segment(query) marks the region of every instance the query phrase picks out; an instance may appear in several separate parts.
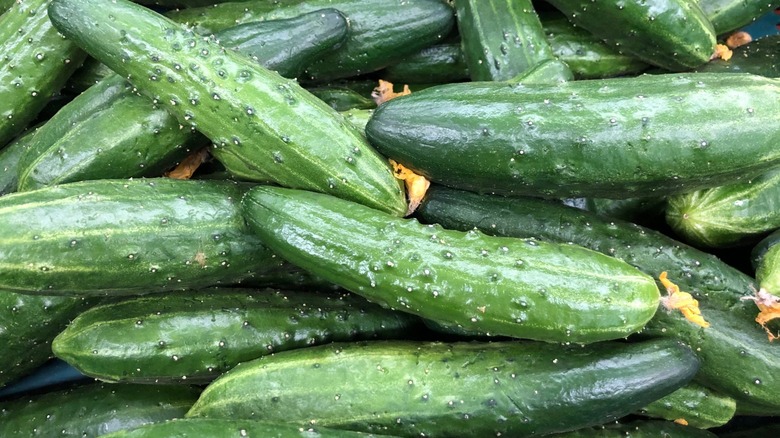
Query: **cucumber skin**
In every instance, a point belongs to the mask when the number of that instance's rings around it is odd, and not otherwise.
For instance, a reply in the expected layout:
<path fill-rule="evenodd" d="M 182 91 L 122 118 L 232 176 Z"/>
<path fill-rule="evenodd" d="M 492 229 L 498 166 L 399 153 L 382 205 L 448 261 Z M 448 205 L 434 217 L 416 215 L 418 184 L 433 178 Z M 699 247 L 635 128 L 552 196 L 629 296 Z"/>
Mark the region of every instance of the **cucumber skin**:
<path fill-rule="evenodd" d="M 712 60 L 696 70 L 702 72 L 750 73 L 767 77 L 776 78 L 780 77 L 780 35 L 769 35 L 739 47 L 733 50 L 733 56 L 727 61 L 720 59 Z"/>
<path fill-rule="evenodd" d="M 678 312 L 658 311 L 642 332 L 643 337 L 675 337 L 690 345 L 703 362 L 697 377 L 698 382 L 738 400 L 748 399 L 780 414 L 780 402 L 776 396 L 780 391 L 780 350 L 768 342 L 765 333 L 754 321 L 757 311 L 754 303 L 740 299 L 757 289 L 752 279 L 708 254 L 673 240 L 657 232 L 629 223 L 601 218 L 594 214 L 544 200 L 479 196 L 471 193 L 432 186 L 417 212 L 425 222 L 437 222 L 450 229 L 471 229 L 475 227 L 487 233 L 520 237 L 534 236 L 555 242 L 571 242 L 612 255 L 656 276 L 662 271 L 669 271 L 669 277 L 685 291 L 692 293 L 699 302 L 701 310 L 710 327 L 703 329 L 687 321 Z"/>
<path fill-rule="evenodd" d="M 623 438 L 627 437 L 634 438 L 718 438 L 714 433 L 694 427 L 680 425 L 670 421 L 648 420 L 636 420 L 626 423 L 612 423 L 591 428 L 586 428 L 566 433 L 551 435 L 550 438 Z"/>
<path fill-rule="evenodd" d="M 494 436 L 498 434 L 521 437 L 565 431 L 613 420 L 678 388 L 695 374 L 698 362 L 690 350 L 678 343 L 665 340 L 637 344 L 601 343 L 582 347 L 530 342 L 460 343 L 449 344 L 405 341 L 338 344 L 285 352 L 241 364 L 212 383 L 188 413 L 186 417 L 251 418 L 287 422 L 301 426 L 312 424 L 349 430 L 410 436 L 461 436 L 465 430 L 474 436 Z"/>
<path fill-rule="evenodd" d="M 254 187 L 242 199 L 242 210 L 250 227 L 267 245 L 284 258 L 335 284 L 382 305 L 474 331 L 554 342 L 586 343 L 625 337 L 641 328 L 655 314 L 660 294 L 653 280 L 624 263 L 583 248 L 510 238 L 500 238 L 421 225 L 417 221 L 398 218 L 351 202 L 316 193 L 271 187 Z"/>
<path fill-rule="evenodd" d="M 24 155 L 38 127 L 27 130 L 18 137 L 0 150 L 0 196 L 15 192 L 18 184 L 18 173 L 19 163 Z"/>
<path fill-rule="evenodd" d="M 772 240 L 771 244 L 766 244 L 767 248 L 761 256 L 756 266 L 755 276 L 760 288 L 776 296 L 780 296 L 780 246 L 775 244 L 780 233 L 775 232 L 763 240 Z"/>
<path fill-rule="evenodd" d="M 3 62 L 0 66 L 0 147 L 4 146 L 25 128 L 47 104 L 52 94 L 58 91 L 77 67 L 82 63 L 86 56 L 74 43 L 62 38 L 47 17 L 46 9 L 51 0 L 26 0 L 22 2 L 15 2 L 10 9 L 0 16 L 0 53 L 3 57 Z"/>
<path fill-rule="evenodd" d="M 659 75 L 572 82 L 552 85 L 536 84 L 516 85 L 488 82 L 441 85 L 381 104 L 366 127 L 367 137 L 380 152 L 434 182 L 477 192 L 559 198 L 579 196 L 614 198 L 639 197 L 683 192 L 730 183 L 774 167 L 780 155 L 776 147 L 780 135 L 763 127 L 775 125 L 780 111 L 780 85 L 774 80 L 746 74 L 713 74 Z"/>
<path fill-rule="evenodd" d="M 412 328 L 418 320 L 402 313 L 388 311 L 349 294 L 318 294 L 304 291 L 286 292 L 275 290 L 226 289 L 207 289 L 202 291 L 158 296 L 135 297 L 94 307 L 78 316 L 54 341 L 52 347 L 54 354 L 87 375 L 104 381 L 138 383 L 207 383 L 242 362 L 277 352 L 337 341 L 349 341 L 398 337 Z"/>
<path fill-rule="evenodd" d="M 452 8 L 440 0 L 412 0 L 401 2 L 391 2 L 383 0 L 282 0 L 270 2 L 229 2 L 201 8 L 193 8 L 171 11 L 167 15 L 175 21 L 193 26 L 196 32 L 207 34 L 243 23 L 283 18 L 290 18 L 322 8 L 335 8 L 347 16 L 350 23 L 350 35 L 341 49 L 310 66 L 304 76 L 309 80 L 324 81 L 369 73 L 381 69 L 441 40 L 448 35 L 456 23 Z"/>
<path fill-rule="evenodd" d="M 714 30 L 717 35 L 721 35 L 738 29 L 751 23 L 776 7 L 780 6 L 779 2 L 772 0 L 698 0 L 697 2 L 704 13 L 712 24 Z"/>
<path fill-rule="evenodd" d="M 685 419 L 691 428 L 707 429 L 724 425 L 732 419 L 736 411 L 736 403 L 734 399 L 720 394 L 698 384 L 690 383 L 670 394 L 645 406 L 639 413 L 656 418 L 661 418 L 671 421 L 681 418 Z"/>
<path fill-rule="evenodd" d="M 754 244 L 768 233 L 780 227 L 780 169 L 775 168 L 749 180 L 667 197 L 666 220 L 673 230 L 685 240 L 693 245 L 709 248 L 725 248 Z"/>
<path fill-rule="evenodd" d="M 120 384 L 116 385 L 95 383 L 64 390 L 60 390 L 0 403 L 0 436 L 8 438 L 38 436 L 46 437 L 63 436 L 75 436 L 90 438 L 119 430 L 182 417 L 196 400 L 200 391 L 191 387 L 179 385 L 134 385 Z"/>
<path fill-rule="evenodd" d="M 217 284 L 233 283 L 272 264 L 275 256 L 249 232 L 238 210 L 238 202 L 246 187 L 231 182 L 150 179 L 146 180 L 105 180 L 74 183 L 4 196 L 0 200 L 0 288 L 26 293 L 46 295 L 111 295 L 136 294 L 204 287 Z"/>
<path fill-rule="evenodd" d="M 379 76 L 388 81 L 400 83 L 445 83 L 469 80 L 469 74 L 460 43 L 443 43 L 424 48 L 417 53 L 407 57 L 381 71 Z"/>
<path fill-rule="evenodd" d="M 237 177 L 262 181 L 270 180 L 285 186 L 324 192 L 354 200 L 400 216 L 407 212 L 402 183 L 393 176 L 388 162 L 371 148 L 360 133 L 334 110 L 300 87 L 296 82 L 256 65 L 249 59 L 220 46 L 210 38 L 199 37 L 190 30 L 140 6 L 124 1 L 107 3 L 97 0 L 54 0 L 48 11 L 58 29 L 112 69 L 125 76 L 147 96 L 152 97 L 186 126 L 199 130 L 214 142 L 212 153 Z"/>
<path fill-rule="evenodd" d="M 715 50 L 716 41 L 714 29 L 697 2 L 686 0 L 648 0 L 640 2 L 634 1 L 626 2 L 618 0 L 599 2 L 592 2 L 588 0 L 550 0 L 549 2 L 564 14 L 575 25 L 589 31 L 609 45 L 614 46 L 648 63 L 673 71 L 682 71 L 697 67 L 707 62 Z"/>

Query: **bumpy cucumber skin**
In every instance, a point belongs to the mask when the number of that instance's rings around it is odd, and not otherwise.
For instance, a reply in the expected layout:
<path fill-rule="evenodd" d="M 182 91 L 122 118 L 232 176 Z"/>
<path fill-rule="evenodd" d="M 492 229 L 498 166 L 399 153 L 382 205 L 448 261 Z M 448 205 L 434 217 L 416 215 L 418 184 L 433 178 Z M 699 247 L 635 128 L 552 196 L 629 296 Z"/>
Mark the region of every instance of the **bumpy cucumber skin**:
<path fill-rule="evenodd" d="M 361 134 L 334 110 L 299 86 L 296 81 L 283 78 L 277 74 L 254 64 L 250 59 L 223 48 L 210 38 L 199 37 L 190 30 L 140 6 L 124 1 L 107 3 L 97 0 L 54 0 L 49 10 L 52 21 L 65 34 L 79 43 L 93 56 L 130 80 L 144 94 L 154 98 L 181 122 L 202 132 L 214 142 L 213 155 L 238 177 L 263 181 L 269 179 L 284 186 L 324 192 L 356 201 L 400 216 L 407 212 L 402 183 L 394 177 L 388 162 L 369 146 Z M 249 174 L 243 170 L 255 170 Z"/>
<path fill-rule="evenodd" d="M 149 179 L 145 180 L 104 180 L 73 183 L 3 196 L 0 203 L 0 288 L 41 295 L 86 295 L 135 294 L 203 287 L 216 284 L 233 283 L 271 264 L 275 256 L 250 233 L 238 211 L 238 202 L 246 187 L 229 182 Z"/>
<path fill-rule="evenodd" d="M 630 422 L 612 423 L 591 428 L 585 428 L 575 431 L 552 435 L 551 438 L 663 438 L 718 438 L 714 433 L 694 427 L 686 426 L 674 423 L 670 421 L 648 420 L 636 420 Z"/>
<path fill-rule="evenodd" d="M 0 66 L 0 147 L 6 144 L 25 128 L 45 106 L 53 93 L 59 90 L 77 67 L 82 63 L 86 56 L 74 43 L 63 38 L 52 25 L 46 13 L 50 0 L 28 0 L 17 2 L 7 11 L 0 16 L 0 52 L 2 59 Z"/>
<path fill-rule="evenodd" d="M 453 10 L 444 2 L 437 0 L 409 0 L 402 2 L 379 0 L 283 0 L 270 2 L 232 2 L 200 8 L 190 8 L 171 12 L 167 15 L 178 22 L 192 25 L 197 32 L 207 34 L 243 23 L 273 19 L 289 18 L 324 8 L 337 9 L 349 18 L 350 26 L 350 35 L 341 49 L 308 67 L 305 79 L 322 81 L 359 75 L 376 71 L 415 53 L 425 47 L 439 42 L 448 35 L 455 24 Z"/>
<path fill-rule="evenodd" d="M 0 403 L 0 436 L 26 438 L 32 436 L 50 437 L 59 436 L 75 436 L 89 438 L 120 430 L 182 417 L 196 400 L 200 391 L 191 387 L 179 385 L 135 385 L 88 384 L 79 387 L 27 397 L 13 401 Z"/>
<path fill-rule="evenodd" d="M 734 399 L 723 395 L 695 383 L 689 383 L 670 394 L 645 406 L 640 412 L 644 415 L 673 421 L 681 418 L 686 420 L 689 427 L 703 429 L 716 427 L 724 425 L 732 419 L 736 411 L 736 403 Z"/>
<path fill-rule="evenodd" d="M 771 169 L 757 177 L 741 182 L 671 196 L 667 197 L 666 218 L 667 222 L 678 235 L 691 244 L 704 247 L 719 248 L 742 246 L 755 243 L 764 235 L 780 227 L 780 169 Z"/>
<path fill-rule="evenodd" d="M 780 77 L 780 35 L 769 35 L 733 50 L 733 56 L 727 61 L 720 59 L 712 60 L 706 64 L 698 68 L 697 71 L 702 72 L 726 72 L 737 73 L 742 72 L 755 74 L 767 77 L 775 78 Z"/>
<path fill-rule="evenodd" d="M 285 352 L 241 364 L 212 383 L 188 413 L 187 417 L 252 418 L 286 422 L 302 426 L 313 424 L 342 429 L 413 436 L 461 436 L 466 430 L 474 436 L 518 436 L 541 435 L 595 425 L 621 417 L 640 406 L 669 393 L 684 384 L 695 374 L 698 363 L 691 351 L 679 343 L 664 340 L 636 344 L 602 343 L 579 347 L 530 342 L 460 343 L 451 344 L 402 341 L 338 344 Z"/>
<path fill-rule="evenodd" d="M 716 39 L 712 25 L 696 1 L 685 0 L 666 0 L 626 1 L 615 0 L 598 2 L 587 0 L 550 0 L 549 2 L 564 14 L 575 25 L 587 30 L 610 45 L 628 53 L 650 64 L 674 71 L 682 71 L 697 67 L 707 62 L 715 50 Z"/>
<path fill-rule="evenodd" d="M 734 31 L 750 23 L 776 7 L 780 5 L 776 0 L 698 0 L 697 3 L 711 23 L 716 34 L 719 35 Z"/>
<path fill-rule="evenodd" d="M 469 79 L 468 67 L 464 59 L 460 42 L 438 44 L 423 49 L 419 52 L 408 57 L 382 70 L 379 76 L 388 81 L 402 83 L 440 83 L 459 82 Z"/>
<path fill-rule="evenodd" d="M 25 154 L 37 127 L 23 132 L 19 137 L 0 150 L 0 196 L 15 192 L 18 184 L 18 174 L 19 164 Z"/>
<path fill-rule="evenodd" d="M 318 294 L 304 291 L 288 292 L 271 290 L 227 289 L 208 289 L 203 291 L 159 296 L 136 297 L 95 307 L 81 314 L 53 341 L 53 353 L 87 375 L 104 381 L 142 383 L 206 383 L 238 364 L 271 353 L 331 342 L 391 338 L 400 336 L 415 325 L 417 318 L 383 309 L 351 294 Z"/>
<path fill-rule="evenodd" d="M 559 83 L 574 80 L 574 77 L 569 68 L 564 62 L 556 59 L 547 59 L 540 62 L 511 79 L 508 81 L 524 84 L 540 84 Z"/>
<path fill-rule="evenodd" d="M 757 265 L 755 276 L 760 288 L 768 292 L 773 295 L 780 296 L 780 245 L 772 245 L 763 253 Z M 772 239 L 777 239 L 776 232 Z"/>
<path fill-rule="evenodd" d="M 542 61 L 553 59 L 553 53 L 547 41 L 539 19 L 530 0 L 456 0 L 454 3 L 462 45 L 471 80 L 476 81 L 503 81 L 511 79 Z"/>
<path fill-rule="evenodd" d="M 491 237 L 477 232 L 468 233 L 421 225 L 417 221 L 397 218 L 367 207 L 317 193 L 270 187 L 255 187 L 242 199 L 242 209 L 250 226 L 263 242 L 286 259 L 328 280 L 381 305 L 472 330 L 494 334 L 556 342 L 586 343 L 625 337 L 641 328 L 654 315 L 659 299 L 659 292 L 652 279 L 624 263 L 583 248 L 520 239 Z"/>
<path fill-rule="evenodd" d="M 3 347 L 3 352 L 0 356 L 0 387 L 33 370 L 52 357 L 51 343 L 55 336 L 65 328 L 77 315 L 96 303 L 97 299 L 51 296 L 39 296 L 20 294 L 3 290 L 0 294 L 0 343 Z"/>
<path fill-rule="evenodd" d="M 322 100 L 337 111 L 342 112 L 352 109 L 372 109 L 377 107 L 376 103 L 372 100 L 362 95 L 351 89 L 345 87 L 329 86 L 324 86 L 320 87 L 315 87 L 307 88 L 308 91 Z"/>
<path fill-rule="evenodd" d="M 771 79 L 745 74 L 712 74 L 672 74 L 571 82 L 551 85 L 537 84 L 513 85 L 490 82 L 451 84 L 434 87 L 386 102 L 377 109 L 365 129 L 369 139 L 381 153 L 437 183 L 483 193 L 553 197 L 589 196 L 618 198 L 665 195 L 725 184 L 765 171 L 778 163 L 780 133 L 764 128 L 776 124 L 780 108 L 780 85 Z"/>

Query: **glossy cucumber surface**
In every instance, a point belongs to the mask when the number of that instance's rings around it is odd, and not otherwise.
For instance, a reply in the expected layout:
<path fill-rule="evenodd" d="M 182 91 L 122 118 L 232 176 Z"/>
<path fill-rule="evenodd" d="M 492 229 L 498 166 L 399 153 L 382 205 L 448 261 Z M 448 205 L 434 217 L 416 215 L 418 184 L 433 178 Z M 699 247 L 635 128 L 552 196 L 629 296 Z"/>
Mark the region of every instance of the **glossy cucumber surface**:
<path fill-rule="evenodd" d="M 724 425 L 732 419 L 736 412 L 736 403 L 734 399 L 695 383 L 690 383 L 670 394 L 649 404 L 640 410 L 641 414 L 656 418 L 661 418 L 670 421 L 682 419 L 692 428 L 707 429 Z"/>
<path fill-rule="evenodd" d="M 718 35 L 737 30 L 742 27 L 761 17 L 766 13 L 780 5 L 776 0 L 699 0 L 698 3 L 703 12 L 711 22 L 715 31 Z"/>
<path fill-rule="evenodd" d="M 746 45 L 738 47 L 733 50 L 733 55 L 728 61 L 721 59 L 712 60 L 706 64 L 698 68 L 697 71 L 704 72 L 727 72 L 736 73 L 740 72 L 756 74 L 762 76 L 775 78 L 780 77 L 780 35 L 769 35 L 751 42 Z"/>

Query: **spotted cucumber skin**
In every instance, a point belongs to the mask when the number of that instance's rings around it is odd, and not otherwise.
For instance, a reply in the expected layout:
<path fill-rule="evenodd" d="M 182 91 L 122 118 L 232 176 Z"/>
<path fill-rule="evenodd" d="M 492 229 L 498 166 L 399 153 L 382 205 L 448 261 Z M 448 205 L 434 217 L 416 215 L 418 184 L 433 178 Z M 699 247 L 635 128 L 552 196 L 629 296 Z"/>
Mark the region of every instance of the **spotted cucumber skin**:
<path fill-rule="evenodd" d="M 463 52 L 459 42 L 438 44 L 428 47 L 382 70 L 380 74 L 383 79 L 393 82 L 404 83 L 438 83 L 459 82 L 469 79 L 468 67 L 464 59 Z"/>
<path fill-rule="evenodd" d="M 91 438 L 115 431 L 182 417 L 197 399 L 200 390 L 182 385 L 138 385 L 120 384 L 116 385 L 95 383 L 38 395 L 28 396 L 17 400 L 0 403 L 0 435 L 11 438 L 37 436 L 45 437 L 64 436 L 74 436 Z"/>
<path fill-rule="evenodd" d="M 63 38 L 52 25 L 46 13 L 50 0 L 27 0 L 15 2 L 4 14 L 0 15 L 0 52 L 2 59 L 0 66 L 0 147 L 6 144 L 26 128 L 48 102 L 52 94 L 58 91 L 87 55 L 73 43 Z"/>
<path fill-rule="evenodd" d="M 19 164 L 25 154 L 35 132 L 35 128 L 31 128 L 23 133 L 10 143 L 0 150 L 0 196 L 15 192 L 18 184 L 18 174 Z"/>
<path fill-rule="evenodd" d="M 671 421 L 651 420 L 635 420 L 627 422 L 612 423 L 589 428 L 585 428 L 570 432 L 553 435 L 554 438 L 622 438 L 626 437 L 637 438 L 718 438 L 715 434 L 706 430 L 696 428 L 675 423 Z"/>
<path fill-rule="evenodd" d="M 780 35 L 769 35 L 751 42 L 746 45 L 738 47 L 733 50 L 733 55 L 729 60 L 717 59 L 711 61 L 696 70 L 700 72 L 726 72 L 737 73 L 742 72 L 755 74 L 767 77 L 775 78 L 780 77 Z"/>
<path fill-rule="evenodd" d="M 7 195 L 0 199 L 0 288 L 27 293 L 49 295 L 86 295 L 135 294 L 203 287 L 223 283 L 234 283 L 273 263 L 274 255 L 248 231 L 238 209 L 238 202 L 246 188 L 231 182 L 158 179 L 102 180 L 65 184 L 32 191 Z"/>
<path fill-rule="evenodd" d="M 303 291 L 287 292 L 276 290 L 225 289 L 207 289 L 200 292 L 187 292 L 157 296 L 136 297 L 95 307 L 81 314 L 55 340 L 52 346 L 54 354 L 87 375 L 104 381 L 140 383 L 206 383 L 240 363 L 272 353 L 331 342 L 400 337 L 415 325 L 417 318 L 398 312 L 392 312 L 350 294 L 328 294 Z"/>
<path fill-rule="evenodd" d="M 204 38 L 154 12 L 123 0 L 109 3 L 98 1 L 54 0 L 49 10 L 55 26 L 98 59 L 128 79 L 144 94 L 155 99 L 184 125 L 193 127 L 205 135 L 214 143 L 213 154 L 236 177 L 263 181 L 270 180 L 284 186 L 324 192 L 356 201 L 401 216 L 407 211 L 401 183 L 393 177 L 389 163 L 369 146 L 361 134 L 338 113 L 299 86 L 296 82 L 256 65 L 252 60 L 220 46 L 212 38 Z"/>
<path fill-rule="evenodd" d="M 699 0 L 698 4 L 704 13 L 711 22 L 715 32 L 718 35 L 737 30 L 746 25 L 759 18 L 776 7 L 780 6 L 780 2 L 773 0 Z"/>
<path fill-rule="evenodd" d="M 370 141 L 383 154 L 435 182 L 476 192 L 561 198 L 576 196 L 622 198 L 677 193 L 720 185 L 758 174 L 776 165 L 780 157 L 776 144 L 780 139 L 780 133 L 763 128 L 777 123 L 780 106 L 780 83 L 772 79 L 746 74 L 653 75 L 551 84 L 460 83 L 437 86 L 384 103 L 375 112 L 365 130 Z"/>
<path fill-rule="evenodd" d="M 724 425 L 732 419 L 736 411 L 736 403 L 734 399 L 695 383 L 689 383 L 670 394 L 649 404 L 640 410 L 640 414 L 655 418 L 660 418 L 672 421 L 682 418 L 686 420 L 688 426 L 693 428 L 706 429 Z"/>
<path fill-rule="evenodd" d="M 310 66 L 302 79 L 322 81 L 354 76 L 379 70 L 441 40 L 449 34 L 456 21 L 451 7 L 439 0 L 410 0 L 401 2 L 380 0 L 282 0 L 270 2 L 229 2 L 201 8 L 188 8 L 167 13 L 173 20 L 193 26 L 197 32 L 208 34 L 239 24 L 272 19 L 289 18 L 324 8 L 337 9 L 347 17 L 350 23 L 349 36 L 341 49 Z"/>
<path fill-rule="evenodd" d="M 617 0 L 594 2 L 587 0 L 550 0 L 551 4 L 566 15 L 571 22 L 604 40 L 607 44 L 626 52 L 650 64 L 674 71 L 682 71 L 697 67 L 706 63 L 714 52 L 716 43 L 714 30 L 708 18 L 695 1 L 681 0 L 649 0 L 640 2 Z"/>
<path fill-rule="evenodd" d="M 532 342 L 457 343 L 450 344 L 403 341 L 377 341 L 362 343 L 340 343 L 281 353 L 241 364 L 211 384 L 188 413 L 187 417 L 248 418 L 282 421 L 302 426 L 313 423 L 324 427 L 407 436 L 460 436 L 465 429 L 475 436 L 525 436 L 549 434 L 599 424 L 621 417 L 635 407 L 669 393 L 685 383 L 695 374 L 698 363 L 690 350 L 678 343 L 664 340 L 633 344 L 605 342 L 582 347 Z"/>
<path fill-rule="evenodd" d="M 659 292 L 652 279 L 624 263 L 583 248 L 510 238 L 500 238 L 421 225 L 415 220 L 402 219 L 347 201 L 316 193 L 269 187 L 254 187 L 242 200 L 242 209 L 251 228 L 263 242 L 283 257 L 323 278 L 385 306 L 480 332 L 548 341 L 585 343 L 624 337 L 640 329 L 654 314 L 659 301 Z"/>

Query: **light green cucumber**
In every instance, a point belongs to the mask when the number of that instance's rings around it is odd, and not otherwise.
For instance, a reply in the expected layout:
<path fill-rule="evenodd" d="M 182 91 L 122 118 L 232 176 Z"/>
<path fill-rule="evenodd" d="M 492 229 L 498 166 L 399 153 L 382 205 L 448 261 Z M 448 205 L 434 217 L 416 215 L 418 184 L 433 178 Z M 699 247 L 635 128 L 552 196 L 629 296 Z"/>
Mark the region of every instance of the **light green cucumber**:
<path fill-rule="evenodd" d="M 658 400 L 651 403 L 640 410 L 641 414 L 646 416 L 665 419 L 671 421 L 682 419 L 686 421 L 688 426 L 695 428 L 706 429 L 721 426 L 729 422 L 735 414 L 737 405 L 733 398 L 726 396 L 695 383 L 689 384 Z"/>
<path fill-rule="evenodd" d="M 370 147 L 359 131 L 329 106 L 301 88 L 297 83 L 257 65 L 250 59 L 223 48 L 210 38 L 204 38 L 158 14 L 124 0 L 108 3 L 98 1 L 54 0 L 49 10 L 53 21 L 60 31 L 84 47 L 90 54 L 130 80 L 143 94 L 154 98 L 183 124 L 199 130 L 214 142 L 213 154 L 237 177 L 264 181 L 269 179 L 281 185 L 330 193 L 401 216 L 407 211 L 401 181 L 394 178 L 388 162 Z M 100 33 L 93 30 L 94 23 L 100 24 Z"/>
<path fill-rule="evenodd" d="M 780 229 L 765 237 L 754 248 L 752 254 L 755 271 L 756 280 L 760 291 L 776 296 L 780 296 L 780 245 L 776 245 L 780 240 Z"/>
<path fill-rule="evenodd" d="M 555 342 L 585 343 L 624 337 L 639 330 L 655 313 L 659 300 L 659 292 L 652 278 L 613 258 L 576 246 L 510 238 L 490 237 L 477 232 L 467 233 L 422 225 L 415 220 L 395 218 L 383 212 L 323 194 L 272 187 L 254 187 L 242 200 L 243 212 L 251 228 L 262 241 L 284 258 L 327 280 L 385 306 L 474 331 Z"/>
<path fill-rule="evenodd" d="M 718 438 L 715 434 L 711 432 L 693 427 L 681 425 L 670 421 L 648 420 L 634 420 L 626 422 L 616 422 L 589 428 L 585 428 L 570 432 L 559 434 L 551 435 L 550 438 Z"/>

